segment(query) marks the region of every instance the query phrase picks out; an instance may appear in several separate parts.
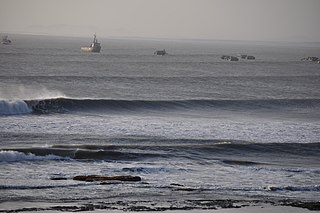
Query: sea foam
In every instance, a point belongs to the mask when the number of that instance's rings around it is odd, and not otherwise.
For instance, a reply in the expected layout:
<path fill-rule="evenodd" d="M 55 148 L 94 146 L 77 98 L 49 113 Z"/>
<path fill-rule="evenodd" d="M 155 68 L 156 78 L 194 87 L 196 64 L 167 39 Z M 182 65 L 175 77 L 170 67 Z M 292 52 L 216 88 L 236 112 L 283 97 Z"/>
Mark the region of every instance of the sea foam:
<path fill-rule="evenodd" d="M 27 105 L 27 103 L 22 100 L 0 100 L 0 115 L 10 115 L 23 114 L 27 114 L 32 112 L 32 108 Z"/>
<path fill-rule="evenodd" d="M 26 154 L 21 152 L 15 151 L 0 151 L 0 162 L 10 162 L 29 161 L 35 161 L 52 160 L 56 160 L 65 159 L 65 158 L 58 156 L 54 155 L 38 156 L 31 153 Z"/>

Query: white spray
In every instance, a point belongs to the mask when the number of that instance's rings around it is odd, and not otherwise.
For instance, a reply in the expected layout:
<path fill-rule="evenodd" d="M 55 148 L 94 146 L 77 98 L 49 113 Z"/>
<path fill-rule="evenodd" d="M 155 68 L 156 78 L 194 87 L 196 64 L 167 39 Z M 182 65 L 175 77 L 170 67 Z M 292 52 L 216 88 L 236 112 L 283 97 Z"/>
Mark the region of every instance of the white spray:
<path fill-rule="evenodd" d="M 8 115 L 27 114 L 32 112 L 32 107 L 27 105 L 27 103 L 23 100 L 41 100 L 54 98 L 65 97 L 65 96 L 62 92 L 55 90 L 48 90 L 47 88 L 43 87 L 18 85 L 14 86 L 10 86 L 6 88 L 1 88 L 0 93 L 0 115 Z"/>
<path fill-rule="evenodd" d="M 22 85 L 13 85 L 6 88 L 0 88 L 0 100 L 39 100 L 55 98 L 64 97 L 66 96 L 61 92 L 57 90 L 50 90 L 43 86 L 33 85 L 28 86 Z"/>

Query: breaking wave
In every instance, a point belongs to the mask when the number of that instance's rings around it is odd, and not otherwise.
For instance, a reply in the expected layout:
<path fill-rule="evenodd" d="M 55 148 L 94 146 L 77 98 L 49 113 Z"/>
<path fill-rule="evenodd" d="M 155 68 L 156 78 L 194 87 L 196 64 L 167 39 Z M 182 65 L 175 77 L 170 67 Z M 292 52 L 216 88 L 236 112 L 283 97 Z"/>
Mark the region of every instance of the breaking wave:
<path fill-rule="evenodd" d="M 30 153 L 25 153 L 16 151 L 12 151 L 10 150 L 8 151 L 0 151 L 0 162 L 10 162 L 29 161 L 39 161 L 52 160 L 56 160 L 67 159 L 60 156 L 58 156 L 51 154 L 43 156 L 38 156 L 34 154 Z"/>
<path fill-rule="evenodd" d="M 70 148 L 72 147 L 66 148 L 58 148 L 52 147 L 44 148 L 31 148 L 7 150 L 0 151 L 0 162 L 7 162 L 30 161 L 35 161 L 58 160 L 69 160 L 73 159 L 78 160 L 107 160 L 105 161 L 112 160 L 136 160 L 146 158 L 159 156 L 159 154 L 153 153 L 146 153 L 127 151 L 129 152 L 113 150 L 92 149 Z"/>
<path fill-rule="evenodd" d="M 251 100 L 221 100 L 201 99 L 193 100 L 195 99 L 187 100 L 125 100 L 103 99 L 80 99 L 58 98 L 53 99 L 35 100 L 29 100 L 18 102 L 25 107 L 25 112 L 30 112 L 31 108 L 33 113 L 45 114 L 50 113 L 62 113 L 84 111 L 126 112 L 135 111 L 133 112 L 142 111 L 163 111 L 200 110 L 212 110 L 214 109 L 238 111 L 245 110 L 281 110 L 279 109 L 288 110 L 313 109 L 320 109 L 320 99 L 281 99 Z"/>
<path fill-rule="evenodd" d="M 25 101 L 21 100 L 0 100 L 0 115 L 9 115 L 26 114 L 30 113 L 33 111 L 31 106 L 28 105 Z"/>

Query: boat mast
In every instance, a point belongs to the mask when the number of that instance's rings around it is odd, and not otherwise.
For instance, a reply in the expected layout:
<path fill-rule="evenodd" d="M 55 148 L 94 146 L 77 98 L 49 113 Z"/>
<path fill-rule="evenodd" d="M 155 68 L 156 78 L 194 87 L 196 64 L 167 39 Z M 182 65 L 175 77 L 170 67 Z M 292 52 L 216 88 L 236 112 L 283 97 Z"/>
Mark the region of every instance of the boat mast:
<path fill-rule="evenodd" d="M 94 34 L 94 38 L 93 43 L 97 43 L 96 34 Z"/>

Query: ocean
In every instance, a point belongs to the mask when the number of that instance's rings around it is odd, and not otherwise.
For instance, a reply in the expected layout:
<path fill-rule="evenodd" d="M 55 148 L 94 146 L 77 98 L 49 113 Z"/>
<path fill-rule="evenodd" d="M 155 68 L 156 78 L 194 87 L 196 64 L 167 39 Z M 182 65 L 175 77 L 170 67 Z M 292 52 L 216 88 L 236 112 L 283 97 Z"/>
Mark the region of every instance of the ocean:
<path fill-rule="evenodd" d="M 210 209 L 224 207 L 234 207 L 240 203 L 270 202 L 281 205 L 288 203 L 318 203 L 320 199 L 320 64 L 301 60 L 304 56 L 320 56 L 320 43 L 252 42 L 196 40 L 170 40 L 127 38 L 98 38 L 102 46 L 101 53 L 80 52 L 80 46 L 89 46 L 92 38 L 80 38 L 22 35 L 11 35 L 12 45 L 0 45 L 0 212 L 13 211 L 77 211 L 105 209 L 122 211 Z M 123 176 L 139 176 L 141 181 L 82 182 L 72 178 L 80 175 Z M 256 60 L 225 61 L 220 56 L 246 54 L 255 56 Z M 155 56 L 153 51 L 165 49 L 169 54 L 163 56 Z"/>

